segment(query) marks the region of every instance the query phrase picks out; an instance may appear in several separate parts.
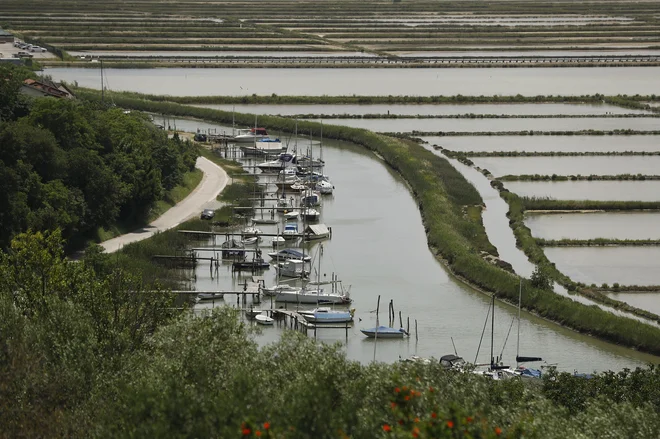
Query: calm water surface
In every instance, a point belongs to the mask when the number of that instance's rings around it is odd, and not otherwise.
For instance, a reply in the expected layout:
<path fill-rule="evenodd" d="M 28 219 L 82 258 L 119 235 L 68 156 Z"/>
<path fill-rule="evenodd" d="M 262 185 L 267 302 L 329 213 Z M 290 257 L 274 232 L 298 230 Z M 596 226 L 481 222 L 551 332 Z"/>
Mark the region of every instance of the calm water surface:
<path fill-rule="evenodd" d="M 362 128 L 378 132 L 410 132 L 414 131 L 429 132 L 453 131 L 458 132 L 500 132 L 523 131 L 563 131 L 628 129 L 646 131 L 660 129 L 660 118 L 611 118 L 586 117 L 582 118 L 496 118 L 474 119 L 470 118 L 458 119 L 326 119 L 324 123 Z"/>
<path fill-rule="evenodd" d="M 660 156 L 578 156 L 574 157 L 566 156 L 558 157 L 475 157 L 470 159 L 479 167 L 488 169 L 494 176 L 530 174 L 550 175 L 554 174 L 561 175 L 606 175 L 633 174 L 654 175 L 660 173 Z"/>
<path fill-rule="evenodd" d="M 464 104 L 460 105 L 442 104 L 366 104 L 360 105 L 346 104 L 328 105 L 324 104 L 306 105 L 258 105 L 202 104 L 193 106 L 242 113 L 280 115 L 320 114 L 333 115 L 349 114 L 353 115 L 376 114 L 409 115 L 451 115 L 474 114 L 521 115 L 600 115 L 608 113 L 621 114 L 638 114 L 649 113 L 644 110 L 633 110 L 602 104 L 586 104 L 542 103 L 540 104 Z"/>
<path fill-rule="evenodd" d="M 564 182 L 504 182 L 505 187 L 518 195 L 532 197 L 547 197 L 564 200 L 590 200 L 613 201 L 660 201 L 660 181 L 566 181 Z"/>
<path fill-rule="evenodd" d="M 516 151 L 547 152 L 556 151 L 569 152 L 573 151 L 580 152 L 645 151 L 660 151 L 660 136 L 643 135 L 627 136 L 616 135 L 618 136 L 491 136 L 423 137 L 430 145 L 440 145 L 448 149 L 456 151 Z"/>
<path fill-rule="evenodd" d="M 613 293 L 608 295 L 610 298 L 624 302 L 641 309 L 645 309 L 658 315 L 660 315 L 660 294 L 656 293 Z"/>
<path fill-rule="evenodd" d="M 529 213 L 525 219 L 525 223 L 530 229 L 534 237 L 549 239 L 592 239 L 599 238 L 622 239 L 660 239 L 660 213 L 656 212 L 594 212 L 592 213 L 559 213 L 551 214 Z"/>
<path fill-rule="evenodd" d="M 359 332 L 359 328 L 375 326 L 376 299 L 381 295 L 380 323 L 387 321 L 386 305 L 393 299 L 396 310 L 411 318 L 411 332 L 414 327 L 414 318 L 418 321 L 419 339 L 379 341 L 377 345 L 376 360 L 389 362 L 414 354 L 437 357 L 454 351 L 451 342 L 453 336 L 459 354 L 473 362 L 490 299 L 454 280 L 428 250 L 419 212 L 405 184 L 373 156 L 356 147 L 334 143 L 337 147 L 325 147 L 326 173 L 330 175 L 336 187 L 334 196 L 323 200 L 321 221 L 332 227 L 334 237 L 324 243 L 321 272 L 328 278 L 334 271 L 351 289 L 357 321 L 346 342 L 343 330 L 327 329 L 319 331 L 318 338 L 325 341 L 344 343 L 348 357 L 366 363 L 373 359 L 374 343 Z M 536 318 L 525 313 L 522 325 L 521 351 L 541 355 L 564 370 L 598 370 L 631 367 L 659 359 L 597 341 Z M 208 266 L 200 266 L 196 272 L 198 289 L 238 289 L 244 277 L 232 275 L 229 265 L 223 265 L 216 276 L 211 276 Z M 499 303 L 496 310 L 495 349 L 499 354 L 516 309 Z M 282 328 L 265 328 L 259 342 L 265 343 L 277 340 Z M 505 360 L 515 356 L 515 341 L 511 339 L 504 350 Z M 275 271 L 271 269 L 264 273 L 266 285 L 275 283 Z M 485 342 L 478 359 L 486 360 L 490 346 Z M 226 295 L 225 303 L 235 306 L 235 298 Z M 275 226 L 259 226 L 265 231 L 276 231 Z M 307 251 L 316 252 L 317 244 Z"/>
<path fill-rule="evenodd" d="M 660 54 L 660 50 L 645 49 L 639 48 L 628 48 L 630 49 L 608 50 L 555 50 L 511 51 L 430 51 L 404 52 L 390 52 L 403 57 L 463 57 L 467 56 L 474 57 L 489 57 L 500 56 L 507 57 L 550 56 L 579 56 L 624 55 L 656 55 Z"/>
<path fill-rule="evenodd" d="M 197 96 L 220 95 L 242 96 L 254 94 L 267 95 L 274 93 L 281 95 L 413 95 L 418 96 L 441 95 L 515 95 L 534 96 L 538 95 L 629 94 L 660 94 L 660 67 L 632 67 L 538 68 L 490 68 L 484 69 L 436 68 L 408 69 L 404 68 L 332 69 L 232 69 L 212 68 L 198 69 L 176 68 L 136 69 L 104 69 L 108 89 L 181 96 Z M 43 73 L 53 76 L 54 80 L 77 81 L 80 86 L 100 89 L 100 73 L 98 69 L 76 68 L 46 68 Z"/>
<path fill-rule="evenodd" d="M 600 285 L 604 283 L 610 284 L 617 283 L 624 285 L 660 285 L 660 247 L 638 247 L 620 246 L 618 247 L 549 247 L 544 249 L 545 253 L 550 261 L 554 262 L 559 270 L 575 281 Z"/>

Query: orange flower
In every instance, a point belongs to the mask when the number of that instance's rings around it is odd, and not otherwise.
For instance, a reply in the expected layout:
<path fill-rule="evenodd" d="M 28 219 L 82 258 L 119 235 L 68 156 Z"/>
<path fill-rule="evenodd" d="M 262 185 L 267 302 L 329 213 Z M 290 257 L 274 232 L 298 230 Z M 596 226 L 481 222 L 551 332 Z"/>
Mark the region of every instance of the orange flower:
<path fill-rule="evenodd" d="M 394 390 L 395 393 L 399 393 L 400 391 L 400 390 L 397 386 Z"/>
<path fill-rule="evenodd" d="M 387 424 L 383 425 L 382 429 L 386 432 L 390 432 L 391 431 L 391 427 Z"/>
<path fill-rule="evenodd" d="M 251 431 L 248 427 L 242 429 L 242 434 L 245 436 L 250 435 Z"/>
<path fill-rule="evenodd" d="M 404 391 L 408 390 L 408 387 L 407 386 L 403 386 L 402 390 L 403 388 L 403 392 Z"/>
<path fill-rule="evenodd" d="M 429 390 L 432 394 L 434 392 L 434 388 L 433 387 L 429 387 Z"/>
<path fill-rule="evenodd" d="M 394 409 L 396 408 L 397 404 L 395 402 L 391 402 L 391 408 Z"/>
<path fill-rule="evenodd" d="M 437 416 L 438 415 L 434 412 L 432 412 L 431 417 L 435 419 Z"/>
<path fill-rule="evenodd" d="M 467 417 L 466 420 L 469 424 L 470 423 L 473 421 L 473 418 L 471 417 Z"/>
<path fill-rule="evenodd" d="M 501 435 L 502 431 L 499 427 L 496 427 L 495 429 L 495 433 L 497 436 Z"/>
<path fill-rule="evenodd" d="M 419 423 L 420 420 L 419 417 L 416 417 L 414 420 L 415 423 Z"/>
<path fill-rule="evenodd" d="M 446 422 L 447 427 L 450 429 L 451 429 L 455 426 L 454 425 L 453 421 L 450 420 Z"/>
<path fill-rule="evenodd" d="M 260 430 L 256 430 L 255 435 L 255 436 L 260 437 L 262 436 L 262 432 Z"/>
<path fill-rule="evenodd" d="M 265 422 L 263 425 L 263 427 L 265 430 L 269 430 L 270 427 L 270 423 L 269 422 Z"/>
<path fill-rule="evenodd" d="M 419 435 L 420 431 L 418 427 L 415 427 L 412 432 L 413 437 L 417 438 Z"/>
<path fill-rule="evenodd" d="M 408 395 L 407 394 L 404 398 L 405 401 L 409 401 L 410 400 L 410 396 Z"/>

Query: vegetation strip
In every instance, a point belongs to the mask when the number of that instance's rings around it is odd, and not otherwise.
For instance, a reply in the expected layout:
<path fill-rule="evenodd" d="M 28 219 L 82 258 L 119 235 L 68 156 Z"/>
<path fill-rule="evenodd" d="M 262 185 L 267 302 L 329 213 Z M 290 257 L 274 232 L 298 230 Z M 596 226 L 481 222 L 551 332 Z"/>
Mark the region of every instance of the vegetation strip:
<path fill-rule="evenodd" d="M 437 131 L 435 132 L 413 131 L 409 133 L 391 132 L 383 132 L 382 134 L 395 137 L 410 137 L 415 136 L 420 137 L 441 137 L 446 136 L 450 137 L 463 136 L 585 136 L 638 135 L 660 135 L 660 130 L 639 130 L 625 129 L 603 130 L 591 130 L 563 131 L 543 131 L 533 130 L 511 131 Z M 525 154 L 521 151 L 519 155 Z"/>
<path fill-rule="evenodd" d="M 593 174 L 587 175 L 559 175 L 555 174 L 551 175 L 527 174 L 521 175 L 507 175 L 498 177 L 498 180 L 506 182 L 509 181 L 635 181 L 660 180 L 660 175 L 627 174 L 609 175 L 597 175 Z"/>
<path fill-rule="evenodd" d="M 469 157 L 551 157 L 574 156 L 656 156 L 660 155 L 660 151 L 467 151 L 456 152 L 444 149 L 443 153 L 448 156 L 453 158 L 457 155 L 463 155 Z"/>
<path fill-rule="evenodd" d="M 655 246 L 660 245 L 660 239 L 617 239 L 605 238 L 583 239 L 561 239 L 557 240 L 540 238 L 535 238 L 538 245 L 544 247 L 570 247 L 593 246 Z"/>
<path fill-rule="evenodd" d="M 485 232 L 482 225 L 467 219 L 463 213 L 464 207 L 483 203 L 478 193 L 450 163 L 415 143 L 401 141 L 360 129 L 298 121 L 298 132 L 311 133 L 317 137 L 323 128 L 323 137 L 348 141 L 361 145 L 376 153 L 408 182 L 420 209 L 424 222 L 429 246 L 438 257 L 442 258 L 454 274 L 481 289 L 492 292 L 502 299 L 514 303 L 518 301 L 519 278 L 487 262 L 480 256 L 479 251 L 489 251 L 482 242 Z M 539 315 L 581 332 L 588 333 L 609 341 L 655 354 L 660 354 L 660 329 L 634 320 L 620 317 L 594 307 L 586 306 L 548 290 L 536 288 L 529 281 L 523 280 L 526 293 L 523 297 L 522 306 Z M 237 124 L 251 125 L 255 116 L 195 107 L 189 107 L 171 103 L 143 100 L 116 93 L 112 97 L 118 106 L 157 113 L 196 117 L 222 123 L 230 123 L 233 117 Z M 287 118 L 261 115 L 260 124 L 275 130 L 293 132 L 297 122 Z M 78 89 L 79 96 L 97 101 L 100 97 L 100 91 Z M 620 302 L 612 301 L 613 305 L 620 306 Z M 658 316 L 648 317 L 660 320 Z"/>
<path fill-rule="evenodd" d="M 550 103 L 591 104 L 607 104 L 627 108 L 660 112 L 660 108 L 651 106 L 646 102 L 660 102 L 660 95 L 634 95 L 606 96 L 601 94 L 574 96 L 559 96 L 547 95 L 527 96 L 519 95 L 466 96 L 460 95 L 446 96 L 442 95 L 430 96 L 363 96 L 355 95 L 333 96 L 297 96 L 272 94 L 268 95 L 224 96 L 176 96 L 147 94 L 134 92 L 123 92 L 123 96 L 159 102 L 163 101 L 186 104 L 472 104 L 476 103 L 489 104 L 526 103 L 531 104 Z"/>
<path fill-rule="evenodd" d="M 651 210 L 656 211 L 660 210 L 660 201 L 612 201 L 590 200 L 558 200 L 545 197 L 519 197 L 522 208 L 526 211 L 626 211 Z M 494 181 L 490 184 L 503 191 L 504 187 L 500 181 Z"/>
<path fill-rule="evenodd" d="M 287 116 L 302 119 L 561 119 L 584 118 L 659 118 L 660 114 L 648 113 L 606 114 L 525 114 L 520 115 L 512 114 L 484 114 L 466 113 L 464 114 L 418 114 L 414 115 L 402 114 L 299 114 Z"/>

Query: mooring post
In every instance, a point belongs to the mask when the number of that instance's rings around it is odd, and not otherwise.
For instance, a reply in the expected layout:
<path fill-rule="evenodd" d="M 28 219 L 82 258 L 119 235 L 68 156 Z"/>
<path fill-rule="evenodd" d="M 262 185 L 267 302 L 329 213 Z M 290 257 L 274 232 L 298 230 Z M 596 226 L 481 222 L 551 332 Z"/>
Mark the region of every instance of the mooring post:
<path fill-rule="evenodd" d="M 410 324 L 409 315 L 407 318 L 407 324 L 406 331 L 409 335 L 410 330 L 409 329 Z"/>
<path fill-rule="evenodd" d="M 416 341 L 418 341 L 418 330 L 417 319 L 415 319 L 415 333 Z M 453 343 L 453 340 L 452 341 Z"/>
<path fill-rule="evenodd" d="M 401 310 L 399 313 L 400 327 L 403 327 L 402 319 Z"/>

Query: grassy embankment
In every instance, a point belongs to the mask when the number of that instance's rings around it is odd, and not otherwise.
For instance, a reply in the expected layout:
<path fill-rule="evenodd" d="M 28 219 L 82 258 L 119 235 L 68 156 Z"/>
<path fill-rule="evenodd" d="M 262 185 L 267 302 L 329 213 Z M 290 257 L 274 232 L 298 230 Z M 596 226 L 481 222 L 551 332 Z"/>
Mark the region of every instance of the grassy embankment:
<path fill-rule="evenodd" d="M 593 174 L 587 175 L 559 175 L 555 174 L 551 175 L 529 174 L 524 174 L 522 175 L 506 175 L 498 177 L 498 180 L 503 181 L 586 181 L 635 181 L 658 180 L 660 179 L 660 175 L 627 174 L 609 175 L 597 175 Z"/>
<path fill-rule="evenodd" d="M 351 141 L 376 153 L 391 167 L 406 179 L 422 213 L 429 246 L 437 257 L 442 259 L 456 276 L 483 290 L 494 293 L 498 298 L 515 303 L 518 298 L 519 278 L 486 262 L 479 254 L 485 244 L 483 226 L 469 219 L 464 213 L 464 207 L 481 204 L 480 196 L 472 186 L 444 159 L 414 143 L 402 141 L 360 129 L 324 125 L 323 137 Z M 522 303 L 523 307 L 541 316 L 581 332 L 588 333 L 603 339 L 654 354 L 660 354 L 660 329 L 630 319 L 619 317 L 595 307 L 582 305 L 551 291 L 535 289 L 525 280 L 525 293 Z M 182 116 L 196 117 L 226 124 L 232 120 L 232 113 L 169 103 L 139 100 L 116 93 L 113 97 L 117 105 L 133 109 Z M 273 130 L 294 131 L 295 120 L 271 116 L 261 116 L 260 123 Z M 298 121 L 298 130 L 320 135 L 321 124 Z M 235 119 L 238 124 L 251 124 L 254 116 L 246 114 L 234 114 Z M 99 91 L 78 90 L 79 95 L 91 99 L 99 99 Z"/>

